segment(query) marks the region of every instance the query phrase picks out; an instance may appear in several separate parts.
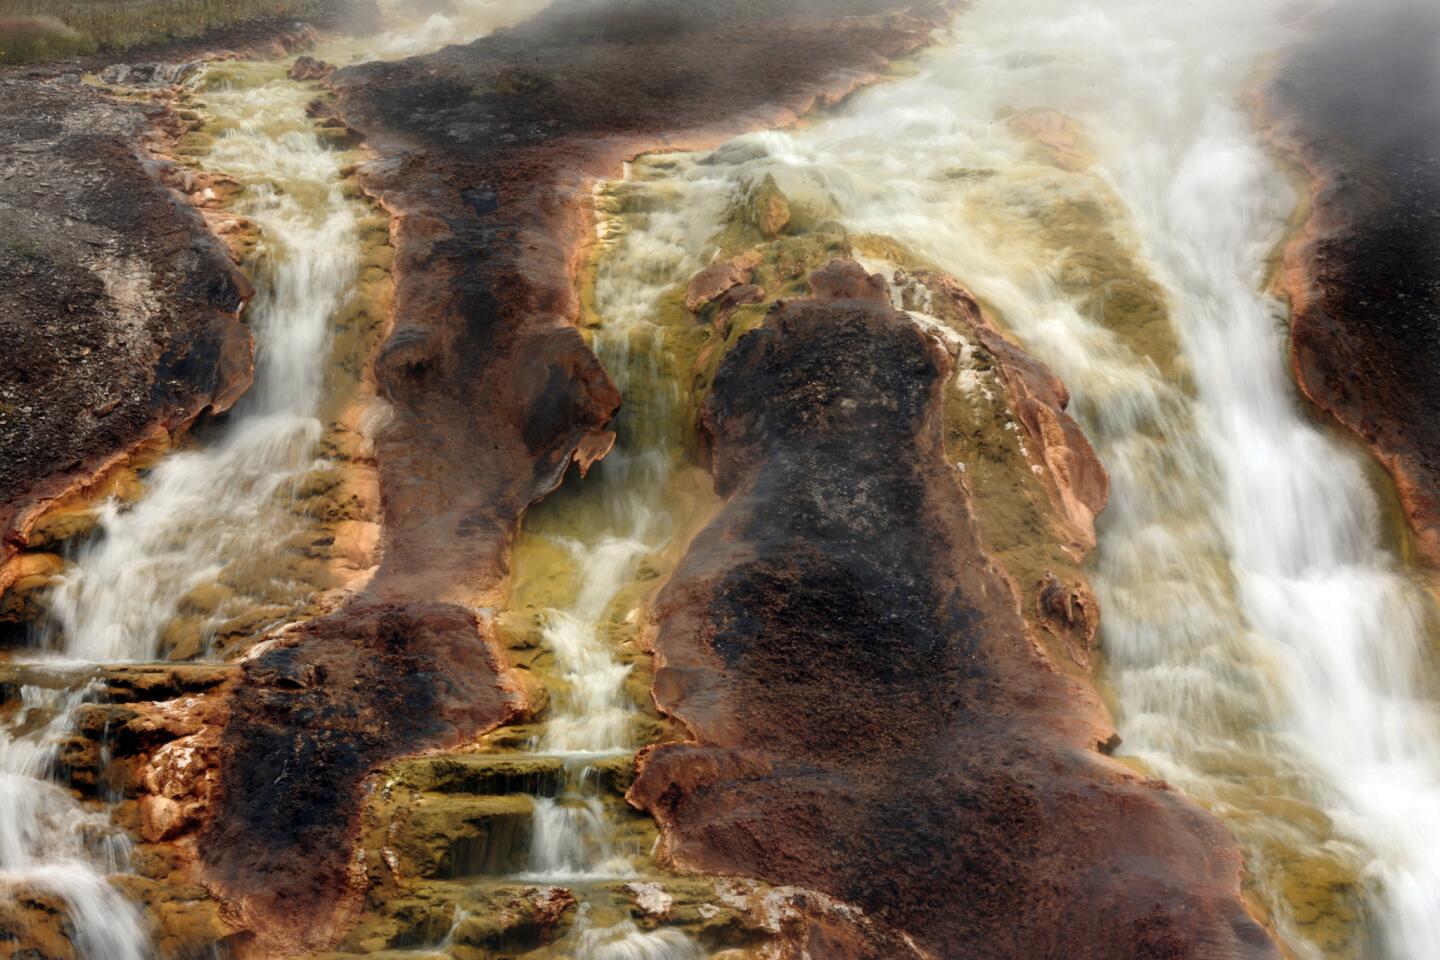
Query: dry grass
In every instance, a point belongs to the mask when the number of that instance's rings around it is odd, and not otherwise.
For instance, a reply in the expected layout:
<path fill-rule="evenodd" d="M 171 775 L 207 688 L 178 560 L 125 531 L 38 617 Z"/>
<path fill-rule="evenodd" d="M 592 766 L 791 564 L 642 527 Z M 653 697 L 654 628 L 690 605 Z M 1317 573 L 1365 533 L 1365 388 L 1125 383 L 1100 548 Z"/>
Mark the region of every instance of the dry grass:
<path fill-rule="evenodd" d="M 320 0 L 0 0 L 0 64 L 14 64 L 103 51 L 117 51 L 147 43 L 198 36 L 208 31 L 246 21 L 271 18 L 303 18 L 315 13 Z"/>

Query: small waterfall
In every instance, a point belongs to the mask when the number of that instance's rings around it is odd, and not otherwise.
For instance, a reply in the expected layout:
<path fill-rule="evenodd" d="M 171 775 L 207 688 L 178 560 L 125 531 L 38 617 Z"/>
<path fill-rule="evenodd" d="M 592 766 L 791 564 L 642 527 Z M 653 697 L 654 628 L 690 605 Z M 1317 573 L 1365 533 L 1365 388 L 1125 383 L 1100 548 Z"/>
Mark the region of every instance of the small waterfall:
<path fill-rule="evenodd" d="M 703 960 L 706 953 L 678 930 L 663 928 L 651 931 L 643 931 L 631 921 L 626 920 L 607 926 L 595 926 L 591 918 L 588 906 L 583 904 L 572 935 L 576 960 Z"/>
<path fill-rule="evenodd" d="M 84 808 L 64 786 L 49 780 L 60 738 L 70 729 L 74 712 L 90 691 L 83 681 L 76 690 L 46 689 L 28 685 L 21 687 L 19 708 L 0 725 L 0 893 L 22 888 L 57 896 L 66 907 L 82 957 L 121 960 L 144 960 L 144 929 L 139 910 L 105 881 L 104 874 L 128 870 L 129 840 L 110 821 L 107 811 Z"/>
<path fill-rule="evenodd" d="M 205 77 L 204 99 L 222 131 L 206 164 L 247 184 L 233 211 L 260 226 L 262 239 L 254 265 L 259 293 L 248 314 L 256 338 L 256 381 L 214 443 L 166 457 L 147 478 L 145 497 L 131 510 L 108 504 L 102 511 L 99 534 L 79 551 L 52 600 L 53 631 L 68 658 L 101 662 L 149 660 L 161 654 L 161 635 L 194 589 L 218 583 L 249 584 L 254 603 L 294 594 L 297 588 L 271 578 L 286 537 L 300 525 L 291 509 L 297 484 L 317 466 L 317 445 L 323 431 L 319 414 L 330 357 L 331 319 L 353 291 L 358 267 L 357 212 L 341 191 L 343 156 L 316 134 L 304 109 L 310 92 L 284 78 L 282 67 L 214 66 Z"/>
<path fill-rule="evenodd" d="M 618 447 L 575 490 L 575 510 L 558 503 L 553 531 L 539 511 L 528 524 L 531 535 L 543 536 L 570 556 L 573 585 L 569 604 L 542 614 L 541 638 L 553 655 L 559 684 L 535 750 L 566 758 L 566 775 L 559 795 L 534 797 L 530 868 L 519 878 L 534 883 L 570 884 L 639 877 L 646 850 L 628 849 L 619 838 L 615 813 L 606 807 L 598 759 L 630 755 L 636 748 L 637 704 L 626 686 L 632 668 L 617 656 L 616 626 L 633 625 L 634 611 L 617 609 L 617 602 L 645 564 L 659 557 L 679 533 L 681 516 L 666 497 L 684 441 L 679 373 L 671 367 L 667 329 L 655 321 L 663 295 L 704 266 L 701 257 L 726 205 L 708 197 L 699 205 L 669 204 L 636 220 L 630 231 L 610 236 L 597 283 L 597 308 L 601 321 L 592 345 L 626 399 L 617 425 Z M 626 918 L 602 924 L 591 902 L 582 902 L 580 915 L 566 942 L 579 960 L 687 960 L 705 955 L 678 930 L 642 931 Z"/>
<path fill-rule="evenodd" d="M 1436 605 L 1382 541 L 1379 505 L 1359 454 L 1307 420 L 1285 369 L 1284 308 L 1263 294 L 1269 260 L 1297 199 L 1261 146 L 1239 99 L 1260 57 L 1286 43 L 1282 0 L 1188 5 L 1132 0 L 980 0 L 905 78 L 863 92 L 803 131 L 752 134 L 688 168 L 676 158 L 672 187 L 694 206 L 771 174 L 791 198 L 859 233 L 889 236 L 966 282 L 1073 391 L 1075 410 L 1114 477 L 1091 577 L 1101 597 L 1103 654 L 1127 754 L 1224 816 L 1246 851 L 1252 884 L 1297 957 L 1376 955 L 1364 941 L 1364 914 L 1338 913 L 1346 875 L 1369 893 L 1389 958 L 1440 957 L 1440 716 L 1427 660 L 1436 641 Z"/>

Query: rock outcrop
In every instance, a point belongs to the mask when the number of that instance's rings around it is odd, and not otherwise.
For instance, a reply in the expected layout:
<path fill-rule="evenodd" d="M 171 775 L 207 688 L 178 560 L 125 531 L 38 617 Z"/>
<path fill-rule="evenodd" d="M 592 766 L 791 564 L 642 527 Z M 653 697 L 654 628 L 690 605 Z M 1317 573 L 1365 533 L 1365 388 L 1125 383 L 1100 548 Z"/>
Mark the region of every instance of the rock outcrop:
<path fill-rule="evenodd" d="M 882 0 L 838 5 L 869 14 L 836 20 L 826 4 L 732 4 L 744 18 L 673 0 L 650 0 L 643 4 L 560 3 L 520 27 L 474 43 L 406 61 L 349 68 L 331 78 L 343 117 L 381 157 L 360 170 L 361 183 L 396 215 L 396 328 L 378 363 L 383 392 L 395 407 L 395 419 L 378 446 L 387 520 L 383 576 L 400 592 L 440 576 L 466 587 L 470 599 L 493 597 L 505 581 L 505 547 L 514 518 L 532 499 L 556 485 L 575 447 L 601 433 L 619 399 L 577 331 L 576 271 L 591 235 L 590 184 L 598 177 L 619 175 L 622 161 L 645 150 L 718 141 L 746 129 L 785 122 L 858 86 L 895 56 L 920 46 L 940 19 L 940 7 L 927 7 L 924 15 L 901 15 L 908 4 Z M 725 54 L 696 58 L 699 48 Z"/>
<path fill-rule="evenodd" d="M 456 745 L 513 717 L 525 701 L 506 681 L 493 649 L 488 626 L 468 609 L 454 605 L 364 602 L 283 631 L 245 662 L 219 748 L 220 788 L 198 846 L 210 887 L 224 898 L 232 925 L 251 931 L 262 956 L 324 950 L 344 929 L 363 889 L 366 865 L 352 856 L 362 799 L 357 786 L 374 769 L 407 753 Z"/>
<path fill-rule="evenodd" d="M 1261 113 L 1275 144 L 1305 171 L 1311 203 L 1306 224 L 1286 249 L 1281 285 L 1292 301 L 1291 342 L 1295 374 L 1304 394 L 1368 445 L 1394 478 L 1420 553 L 1431 565 L 1440 564 L 1440 198 L 1440 99 L 1418 92 L 1436 90 L 1435 50 L 1440 41 L 1440 10 L 1431 5 L 1388 1 L 1361 6 L 1341 5 L 1314 16 L 1307 25 L 1308 36 L 1290 55 L 1261 100 Z"/>
<path fill-rule="evenodd" d="M 662 858 L 681 870 L 747 876 L 814 889 L 853 904 L 907 937 L 925 955 L 953 958 L 1277 957 L 1277 950 L 1240 902 L 1240 856 L 1219 823 L 1159 783 L 1141 779 L 1096 751 L 1110 729 L 1092 691 L 1055 668 L 1022 618 L 1014 587 L 982 550 L 970 497 L 945 453 L 943 411 L 955 364 L 943 338 L 869 295 L 870 284 L 837 282 L 851 270 L 835 267 L 816 279 L 833 296 L 777 302 L 760 328 L 740 338 L 720 367 L 702 424 L 712 437 L 716 485 L 729 504 L 697 538 L 657 604 L 655 697 L 661 708 L 682 720 L 694 739 L 651 749 L 629 796 L 662 824 Z M 889 957 L 875 946 L 851 944 L 829 956 Z"/>
<path fill-rule="evenodd" d="M 0 450 L 0 594 L 24 571 L 11 559 L 27 542 L 31 526 L 47 508 L 98 483 L 139 450 L 160 448 L 204 411 L 226 410 L 248 386 L 252 369 L 251 334 L 237 318 L 253 291 L 199 216 L 157 179 L 140 144 L 146 129 L 163 117 L 163 107 L 119 103 L 77 82 L 0 79 L 0 291 Z"/>
<path fill-rule="evenodd" d="M 343 119 L 378 157 L 358 171 L 361 185 L 393 215 L 394 329 L 375 364 L 380 395 L 389 405 L 388 422 L 374 440 L 384 518 L 381 567 L 352 604 L 286 633 L 255 653 L 230 701 L 218 796 L 200 846 L 207 883 L 227 898 L 234 922 L 255 932 L 254 953 L 272 956 L 321 947 L 344 927 L 366 872 L 353 858 L 362 779 L 389 759 L 477 735 L 531 708 L 493 649 L 488 622 L 436 632 L 430 621 L 501 604 L 507 595 L 510 543 L 524 510 L 558 485 L 573 462 L 583 469 L 608 450 L 620 397 L 577 329 L 576 275 L 591 236 L 590 184 L 642 150 L 717 141 L 756 126 L 783 123 L 874 78 L 890 58 L 923 45 L 947 6 L 929 4 L 909 15 L 900 1 L 694 5 L 680 0 L 639 3 L 560 3 L 527 24 L 482 41 L 413 60 L 340 69 L 329 80 L 338 101 L 314 109 Z M 386 688 L 389 678 L 418 670 L 414 703 Z M 431 701 L 453 704 L 435 716 Z"/>

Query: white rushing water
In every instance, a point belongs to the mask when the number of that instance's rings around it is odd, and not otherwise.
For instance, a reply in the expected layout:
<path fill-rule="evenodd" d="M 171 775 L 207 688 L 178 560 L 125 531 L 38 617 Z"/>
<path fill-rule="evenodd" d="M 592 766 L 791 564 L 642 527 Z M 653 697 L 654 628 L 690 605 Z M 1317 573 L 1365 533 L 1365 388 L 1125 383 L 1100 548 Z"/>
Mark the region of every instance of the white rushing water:
<path fill-rule="evenodd" d="M 164 629 L 178 618 L 191 592 L 254 570 L 283 570 L 277 559 L 301 521 L 293 509 L 297 486 L 317 466 L 334 318 L 356 288 L 361 204 L 345 196 L 341 175 L 348 158 L 317 133 L 305 110 L 315 91 L 285 78 L 286 64 L 216 64 L 201 78 L 202 98 L 219 134 L 204 164 L 208 170 L 229 175 L 245 186 L 229 213 L 253 220 L 262 234 L 252 268 L 259 293 L 245 315 L 256 341 L 256 384 L 211 437 L 166 458 L 145 477 L 143 498 L 129 509 L 113 501 L 100 507 L 99 530 L 79 551 L 50 599 L 45 658 L 60 669 L 63 664 L 147 661 L 163 654 Z M 103 807 L 85 805 L 51 776 L 57 751 L 89 689 L 85 681 L 60 691 L 23 686 L 21 707 L 0 722 L 0 891 L 21 887 L 50 893 L 64 902 L 80 960 L 141 960 L 151 954 L 142 915 L 105 877 L 128 869 L 129 842 Z M 414 53 L 480 36 L 538 9 L 545 0 L 466 0 L 450 17 L 409 22 L 392 10 L 392 30 L 334 46 L 353 60 Z M 258 581 L 251 576 L 246 588 L 291 599 L 299 595 L 295 584 Z M 240 607 L 262 603 L 263 597 L 239 596 Z M 212 625 L 227 613 L 223 607 L 212 614 Z"/>
<path fill-rule="evenodd" d="M 983 0 L 959 20 L 953 40 L 921 57 L 913 75 L 865 93 L 806 131 L 754 135 L 716 155 L 730 165 L 733 192 L 769 171 L 787 192 L 858 231 L 891 235 L 971 285 L 1074 390 L 1076 409 L 1114 476 L 1114 502 L 1103 520 L 1094 580 L 1104 605 L 1102 636 L 1127 752 L 1228 816 L 1283 932 L 1302 957 L 1322 950 L 1293 916 L 1279 876 L 1298 859 L 1330 858 L 1361 873 L 1372 884 L 1385 950 L 1395 959 L 1440 957 L 1440 737 L 1423 654 L 1432 643 L 1429 600 L 1381 541 L 1382 519 L 1359 454 L 1306 419 L 1286 370 L 1282 306 L 1264 294 L 1267 261 L 1296 202 L 1294 191 L 1261 147 L 1240 99 L 1258 58 L 1286 42 L 1279 0 L 1168 5 L 1144 0 Z M 1053 224 L 1113 207 L 1117 242 L 1163 287 L 1182 354 L 1172 366 L 1142 353 L 1139 340 L 1075 294 L 1074 270 L 1090 268 L 1054 237 Z M 1084 130 L 1075 153 L 1055 165 L 1038 154 L 1012 110 L 1062 110 Z"/>
<path fill-rule="evenodd" d="M 255 264 L 258 294 L 246 314 L 256 340 L 256 380 L 215 442 L 168 456 L 147 476 L 144 498 L 130 510 L 112 503 L 103 507 L 99 535 L 80 551 L 55 592 L 50 609 L 68 658 L 101 662 L 149 660 L 159 655 L 161 634 L 191 590 L 224 579 L 229 570 L 272 555 L 299 521 L 289 511 L 296 485 L 317 465 L 316 450 L 323 428 L 318 414 L 329 364 L 331 320 L 355 287 L 359 257 L 356 204 L 343 196 L 341 171 L 344 157 L 318 136 L 304 110 L 309 91 L 285 79 L 280 66 L 265 68 L 217 67 L 206 80 L 205 103 L 223 130 L 205 164 L 247 185 L 233 211 L 257 223 L 262 234 Z"/>
<path fill-rule="evenodd" d="M 1370 886 L 1384 952 L 1395 958 L 1440 958 L 1440 735 L 1425 654 L 1434 643 L 1431 601 L 1380 538 L 1385 525 L 1360 454 L 1307 419 L 1287 373 L 1283 307 L 1264 293 L 1267 263 L 1297 202 L 1294 190 L 1262 148 L 1240 97 L 1260 57 L 1287 42 L 1280 0 L 1167 5 L 1146 0 L 982 0 L 902 79 L 862 93 L 830 116 L 798 132 L 753 134 L 676 173 L 678 189 L 729 177 L 719 191 L 733 199 L 769 173 L 796 203 L 861 233 L 888 234 L 969 284 L 1073 390 L 1076 410 L 1114 478 L 1114 497 L 1103 522 L 1093 578 L 1103 602 L 1102 635 L 1123 749 L 1225 816 L 1247 852 L 1253 881 L 1297 956 L 1320 957 L 1330 948 L 1365 954 L 1364 933 L 1326 931 L 1335 902 L 1310 898 L 1309 875 L 1355 874 Z M 1133 329 L 1133 278 L 1087 292 L 1086 274 L 1117 252 L 1161 285 L 1179 355 L 1171 358 L 1154 331 Z M 1071 247 L 1099 220 L 1111 248 L 1096 256 Z M 1061 150 L 1036 149 L 1036 131 Z"/>

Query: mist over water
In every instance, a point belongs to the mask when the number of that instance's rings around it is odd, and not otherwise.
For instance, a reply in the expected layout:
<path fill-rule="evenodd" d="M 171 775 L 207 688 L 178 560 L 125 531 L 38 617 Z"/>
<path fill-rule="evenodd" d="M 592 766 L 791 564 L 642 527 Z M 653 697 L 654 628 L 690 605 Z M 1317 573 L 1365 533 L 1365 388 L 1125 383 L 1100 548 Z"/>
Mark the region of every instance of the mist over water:
<path fill-rule="evenodd" d="M 1292 951 L 1304 960 L 1371 950 L 1392 960 L 1440 958 L 1440 722 L 1432 673 L 1437 618 L 1433 600 L 1397 560 L 1363 454 L 1307 418 L 1287 372 L 1284 306 L 1264 292 L 1270 260 L 1298 198 L 1261 145 L 1241 99 L 1260 59 L 1290 41 L 1285 0 L 1184 4 L 1143 0 L 980 0 L 914 68 L 798 131 L 753 134 L 696 161 L 679 157 L 654 177 L 662 202 L 617 238 L 598 281 L 596 350 L 626 397 L 618 447 L 587 483 L 588 527 L 534 529 L 570 558 L 574 595 L 543 614 L 542 634 L 561 682 L 533 752 L 567 758 L 566 784 L 558 797 L 536 797 L 530 882 L 567 883 L 638 877 L 647 852 L 626 849 L 594 783 L 595 762 L 634 751 L 637 713 L 613 639 L 624 590 L 676 538 L 681 521 L 664 503 L 681 438 L 679 384 L 664 366 L 667 333 L 653 321 L 661 296 L 706 264 L 709 239 L 734 200 L 769 173 L 796 206 L 860 232 L 890 235 L 969 285 L 1017 338 L 1061 375 L 1114 483 L 1091 573 L 1103 605 L 1104 674 L 1127 755 L 1220 814 L 1244 848 L 1254 891 Z M 99 534 L 77 554 L 54 597 L 48 653 L 75 662 L 154 660 L 187 595 L 243 563 L 259 567 L 296 526 L 294 489 L 318 465 L 332 320 L 357 283 L 359 211 L 341 190 L 341 156 L 316 136 L 303 108 L 313 92 L 283 79 L 278 68 L 216 67 L 204 99 L 226 128 L 207 164 L 248 184 L 239 212 L 263 227 L 258 296 L 248 315 L 258 339 L 256 388 L 202 444 L 170 456 L 148 475 L 139 504 L 104 506 Z M 0 726 L 0 888 L 17 882 L 52 891 L 67 903 L 84 956 L 137 960 L 147 955 L 141 914 L 103 878 L 128 867 L 128 840 L 49 778 L 56 748 L 88 692 L 80 682 L 63 691 L 25 687 L 23 707 Z M 338 62 L 415 54 L 543 7 L 543 2 L 462 3 L 371 40 L 337 42 L 324 53 Z M 690 960 L 704 953 L 680 933 L 600 920 L 583 906 L 568 945 L 584 960 Z M 1163 292 L 1164 322 L 1134 318 L 1135 280 L 1113 264 L 1132 264 Z M 1361 882 L 1374 918 L 1334 915 L 1344 898 L 1320 889 L 1337 874 Z"/>
<path fill-rule="evenodd" d="M 1252 882 L 1286 941 L 1303 958 L 1348 951 L 1418 959 L 1440 956 L 1440 739 L 1426 652 L 1434 645 L 1434 604 L 1382 539 L 1385 523 L 1361 453 L 1306 417 L 1287 370 L 1284 306 L 1265 293 L 1268 264 L 1299 198 L 1260 143 L 1241 98 L 1262 57 L 1291 41 L 1281 2 L 1178 4 L 1115 0 L 1078 5 L 1051 0 L 982 0 L 903 78 L 860 94 L 829 117 L 797 133 L 757 133 L 715 153 L 702 176 L 726 169 L 732 196 L 770 173 L 793 202 L 860 232 L 892 236 L 971 286 L 1074 392 L 1074 408 L 1113 476 L 1114 490 L 1094 562 L 1106 672 L 1127 754 L 1224 816 L 1246 852 Z M 1132 317 L 1134 279 L 1106 279 L 1112 260 L 1129 258 L 1163 290 L 1165 333 Z M 1367 947 L 1363 921 L 1325 884 L 1347 874 L 1368 889 L 1376 944 Z M 1074 239 L 1087 229 L 1100 247 L 1088 260 Z"/>
<path fill-rule="evenodd" d="M 17 887 L 54 894 L 65 905 L 79 957 L 85 960 L 143 960 L 153 954 L 141 911 L 105 878 L 129 870 L 130 841 L 103 806 L 85 806 L 52 777 L 60 741 L 74 727 L 76 710 L 92 696 L 84 665 L 147 661 L 162 656 L 164 631 L 182 615 L 190 592 L 215 582 L 246 580 L 235 610 L 218 608 L 207 631 L 228 614 L 279 598 L 293 606 L 309 588 L 287 581 L 277 558 L 304 520 L 294 509 L 299 484 L 321 465 L 322 411 L 330 375 L 334 318 L 356 289 L 360 258 L 359 220 L 364 208 L 341 189 L 346 156 L 319 135 L 305 110 L 315 91 L 286 78 L 286 64 L 215 64 L 201 77 L 202 99 L 218 134 L 204 167 L 243 183 L 244 193 L 226 212 L 255 222 L 262 235 L 250 268 L 258 291 L 245 316 L 256 337 L 255 384 L 223 421 L 187 449 L 170 454 L 145 476 L 143 499 L 129 508 L 113 501 L 100 506 L 98 530 L 77 552 L 47 602 L 48 616 L 35 657 L 52 665 L 68 688 L 22 687 L 20 708 L 0 719 L 0 896 Z M 463 3 L 451 18 L 414 25 L 392 10 L 393 28 L 371 37 L 368 56 L 351 44 L 347 53 L 358 59 L 422 52 L 447 42 L 472 38 L 538 9 L 543 0 Z"/>

